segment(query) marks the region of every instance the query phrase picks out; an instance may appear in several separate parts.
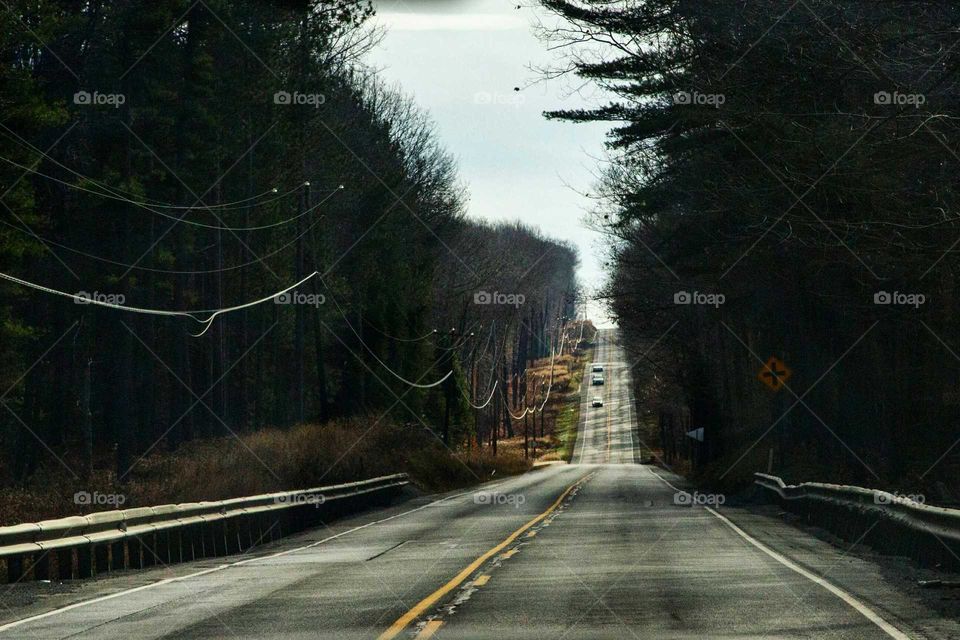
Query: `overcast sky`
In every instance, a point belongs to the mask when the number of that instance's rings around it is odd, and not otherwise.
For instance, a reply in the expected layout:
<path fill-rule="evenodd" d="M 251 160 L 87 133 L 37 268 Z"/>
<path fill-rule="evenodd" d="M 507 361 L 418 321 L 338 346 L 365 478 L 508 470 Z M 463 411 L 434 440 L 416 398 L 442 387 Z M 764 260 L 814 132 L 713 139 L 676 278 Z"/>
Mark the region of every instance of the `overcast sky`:
<path fill-rule="evenodd" d="M 603 280 L 601 237 L 583 226 L 584 215 L 593 205 L 582 194 L 591 191 L 608 125 L 552 122 L 542 117 L 542 111 L 590 104 L 591 95 L 570 95 L 571 80 L 544 81 L 530 67 L 543 67 L 556 59 L 544 43 L 536 38 L 531 26 L 537 21 L 534 8 L 500 0 L 376 0 L 377 21 L 389 30 L 382 43 L 366 61 L 380 70 L 384 81 L 397 83 L 433 116 L 443 143 L 458 159 L 460 174 L 470 193 L 470 216 L 489 219 L 519 219 L 542 230 L 546 235 L 570 241 L 580 250 L 580 279 L 590 292 Z M 589 310 L 594 321 L 602 320 L 595 304 Z"/>

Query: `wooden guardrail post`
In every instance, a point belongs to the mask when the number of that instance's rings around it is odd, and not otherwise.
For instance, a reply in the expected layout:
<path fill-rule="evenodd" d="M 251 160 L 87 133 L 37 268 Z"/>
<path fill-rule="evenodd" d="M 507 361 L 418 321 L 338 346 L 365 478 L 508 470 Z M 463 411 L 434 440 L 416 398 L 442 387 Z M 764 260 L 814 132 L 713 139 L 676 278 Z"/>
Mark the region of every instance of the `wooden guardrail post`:
<path fill-rule="evenodd" d="M 76 549 L 59 549 L 54 552 L 57 560 L 57 579 L 72 579 L 75 575 L 75 561 Z"/>
<path fill-rule="evenodd" d="M 93 544 L 89 543 L 77 548 L 78 558 L 78 577 L 83 578 L 94 577 L 96 573 L 94 558 Z"/>

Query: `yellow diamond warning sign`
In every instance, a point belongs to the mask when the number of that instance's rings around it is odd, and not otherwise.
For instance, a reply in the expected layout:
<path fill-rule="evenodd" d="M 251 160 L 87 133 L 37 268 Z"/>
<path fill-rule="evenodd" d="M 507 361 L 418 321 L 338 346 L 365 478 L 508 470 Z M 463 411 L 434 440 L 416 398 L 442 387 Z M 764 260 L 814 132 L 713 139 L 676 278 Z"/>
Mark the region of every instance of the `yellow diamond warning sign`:
<path fill-rule="evenodd" d="M 774 391 L 779 391 L 786 383 L 792 375 L 792 371 L 780 360 L 772 355 L 758 374 L 758 379 Z"/>

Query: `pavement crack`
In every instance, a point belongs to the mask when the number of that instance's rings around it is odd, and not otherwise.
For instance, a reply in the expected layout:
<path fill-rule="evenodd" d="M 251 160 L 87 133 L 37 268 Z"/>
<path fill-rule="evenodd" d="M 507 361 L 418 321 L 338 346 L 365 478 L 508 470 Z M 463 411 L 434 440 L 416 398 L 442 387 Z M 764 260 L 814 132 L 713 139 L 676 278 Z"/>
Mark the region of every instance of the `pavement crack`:
<path fill-rule="evenodd" d="M 392 551 L 409 542 L 409 540 L 404 540 L 374 555 L 369 557 L 364 560 L 366 562 L 374 560 Z"/>

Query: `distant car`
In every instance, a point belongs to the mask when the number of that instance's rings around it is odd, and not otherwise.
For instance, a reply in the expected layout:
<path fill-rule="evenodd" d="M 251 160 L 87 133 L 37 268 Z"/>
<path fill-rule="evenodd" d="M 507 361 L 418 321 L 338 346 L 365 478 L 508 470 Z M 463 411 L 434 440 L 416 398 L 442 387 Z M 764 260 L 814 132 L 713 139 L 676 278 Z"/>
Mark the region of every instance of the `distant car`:
<path fill-rule="evenodd" d="M 594 364 L 592 367 L 592 372 L 603 372 L 604 370 L 603 366 L 598 364 Z"/>
<path fill-rule="evenodd" d="M 603 405 L 603 400 L 601 397 L 597 396 L 593 398 L 592 403 L 592 407 L 602 407 Z"/>
<path fill-rule="evenodd" d="M 592 385 L 603 385 L 604 383 L 604 377 L 601 375 L 595 375 L 593 376 L 592 377 Z"/>

